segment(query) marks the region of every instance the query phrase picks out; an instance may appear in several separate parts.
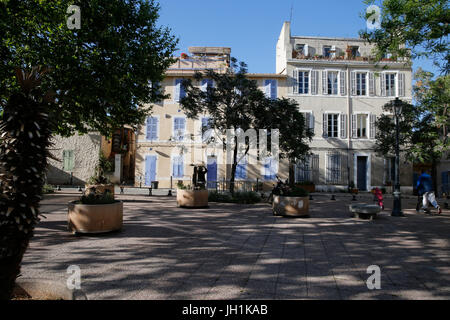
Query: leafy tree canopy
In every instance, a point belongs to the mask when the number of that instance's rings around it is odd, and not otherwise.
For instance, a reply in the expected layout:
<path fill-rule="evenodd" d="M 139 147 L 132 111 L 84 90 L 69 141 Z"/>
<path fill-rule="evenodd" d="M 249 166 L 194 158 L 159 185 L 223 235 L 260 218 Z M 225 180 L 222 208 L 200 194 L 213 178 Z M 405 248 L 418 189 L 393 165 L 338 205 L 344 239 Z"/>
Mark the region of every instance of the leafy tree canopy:
<path fill-rule="evenodd" d="M 56 120 L 53 132 L 64 135 L 69 135 L 77 131 L 84 133 L 91 129 L 96 130 L 105 135 L 110 135 L 112 130 L 126 124 L 136 126 L 142 123 L 148 110 L 141 107 L 145 104 L 162 99 L 157 83 L 162 80 L 164 72 L 173 61 L 172 57 L 177 41 L 167 28 L 157 26 L 159 6 L 154 0 L 80 0 L 76 1 L 62 0 L 2 0 L 0 5 L 0 102 L 3 109 L 12 94 L 20 90 L 15 73 L 16 69 L 29 70 L 37 66 L 47 67 L 48 71 L 42 79 L 43 92 L 50 92 L 57 103 L 50 111 L 51 117 Z M 70 30 L 67 25 L 67 18 L 73 13 L 67 11 L 69 5 L 78 5 L 81 10 L 81 28 Z"/>
<path fill-rule="evenodd" d="M 445 0 L 365 0 L 364 3 L 369 4 L 377 4 L 381 9 L 381 17 L 380 21 L 381 25 L 379 29 L 360 31 L 361 37 L 377 45 L 377 58 L 380 59 L 387 53 L 391 53 L 395 56 L 409 58 L 424 57 L 433 59 L 435 64 L 441 69 L 443 73 L 448 73 L 450 66 L 450 48 L 448 40 L 448 36 L 450 29 L 450 17 L 449 2 Z M 363 14 L 365 18 L 373 17 L 371 12 Z"/>

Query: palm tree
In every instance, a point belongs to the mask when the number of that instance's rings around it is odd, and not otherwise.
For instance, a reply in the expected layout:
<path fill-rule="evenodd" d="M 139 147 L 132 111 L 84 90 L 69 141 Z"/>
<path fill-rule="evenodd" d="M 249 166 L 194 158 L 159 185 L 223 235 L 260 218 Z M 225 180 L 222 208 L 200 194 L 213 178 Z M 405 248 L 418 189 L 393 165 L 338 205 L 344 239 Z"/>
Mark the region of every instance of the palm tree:
<path fill-rule="evenodd" d="M 16 75 L 20 88 L 9 99 L 0 118 L 0 166 L 2 170 L 0 176 L 1 190 L 0 197 L 0 300 L 10 299 L 13 291 L 15 280 L 20 275 L 20 263 L 27 248 L 35 226 L 39 220 L 39 204 L 45 179 L 45 174 L 49 152 L 52 124 L 52 118 L 49 114 L 50 108 L 55 103 L 51 93 L 45 93 L 41 87 L 41 78 L 48 71 L 40 67 L 36 67 L 28 72 L 16 68 Z"/>

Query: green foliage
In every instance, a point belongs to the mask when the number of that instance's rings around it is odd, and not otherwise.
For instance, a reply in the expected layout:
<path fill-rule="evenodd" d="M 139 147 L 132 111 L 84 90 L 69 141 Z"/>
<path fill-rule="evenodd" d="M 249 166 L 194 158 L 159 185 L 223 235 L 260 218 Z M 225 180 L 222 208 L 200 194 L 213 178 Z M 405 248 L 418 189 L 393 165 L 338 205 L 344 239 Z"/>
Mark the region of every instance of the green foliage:
<path fill-rule="evenodd" d="M 227 193 L 213 192 L 209 192 L 208 197 L 208 202 L 228 203 L 249 204 L 253 204 L 258 203 L 262 200 L 259 194 L 255 192 L 235 192 L 233 196 L 231 194 Z"/>
<path fill-rule="evenodd" d="M 287 184 L 280 181 L 279 181 L 277 185 L 272 191 L 273 195 L 276 195 L 288 197 L 307 197 L 310 193 L 298 185 L 295 185 L 291 186 Z"/>
<path fill-rule="evenodd" d="M 199 115 L 208 114 L 210 118 L 210 124 L 217 136 L 212 137 L 212 141 L 221 140 L 224 144 L 228 143 L 232 145 L 233 154 L 231 172 L 230 192 L 233 193 L 236 168 L 239 161 L 238 150 L 243 151 L 242 154 L 246 154 L 250 148 L 247 140 L 245 145 L 236 143 L 236 138 L 231 141 L 223 141 L 223 136 L 227 129 L 235 129 L 239 128 L 245 132 L 249 129 L 253 129 L 257 132 L 261 129 L 279 129 L 280 157 L 292 160 L 300 158 L 309 151 L 309 143 L 314 133 L 306 127 L 304 118 L 295 101 L 287 99 L 269 99 L 258 87 L 256 81 L 247 78 L 247 66 L 243 62 L 239 63 L 233 58 L 230 68 L 224 73 L 218 73 L 212 70 L 201 73 L 197 72 L 194 77 L 196 81 L 187 80 L 183 82 L 187 96 L 181 100 L 181 107 L 189 118 L 197 119 Z M 208 87 L 207 91 L 203 91 L 195 84 L 202 79 L 210 79 L 214 81 L 214 87 Z"/>
<path fill-rule="evenodd" d="M 315 184 L 311 181 L 302 181 L 304 182 L 299 182 L 295 183 L 296 185 L 300 186 L 304 185 L 302 186 L 311 186 Z"/>
<path fill-rule="evenodd" d="M 105 177 L 105 173 L 108 172 L 112 171 L 113 166 L 112 162 L 107 159 L 104 155 L 102 151 L 100 151 L 99 154 L 99 159 L 97 164 L 95 168 L 95 174 L 89 178 L 88 183 L 91 184 L 108 184 L 110 183 L 109 178 Z"/>
<path fill-rule="evenodd" d="M 105 204 L 111 204 L 116 202 L 113 195 L 110 192 L 106 192 L 102 194 L 94 193 L 90 193 L 81 197 L 79 203 L 82 204 L 94 205 Z"/>
<path fill-rule="evenodd" d="M 46 185 L 43 185 L 42 189 L 42 193 L 45 194 L 49 194 L 54 193 L 54 189 L 52 185 L 44 184 Z"/>
<path fill-rule="evenodd" d="M 361 37 L 377 45 L 377 50 L 376 54 L 377 60 L 381 60 L 386 53 L 390 53 L 394 56 L 409 58 L 423 57 L 433 59 L 435 64 L 440 67 L 443 73 L 448 73 L 450 66 L 450 47 L 448 41 L 448 35 L 450 31 L 450 12 L 447 0 L 382 0 L 377 1 L 373 0 L 365 0 L 364 4 L 378 4 L 381 8 L 381 28 L 374 30 L 364 30 L 360 31 Z M 365 12 L 363 16 L 365 20 L 371 15 Z"/>

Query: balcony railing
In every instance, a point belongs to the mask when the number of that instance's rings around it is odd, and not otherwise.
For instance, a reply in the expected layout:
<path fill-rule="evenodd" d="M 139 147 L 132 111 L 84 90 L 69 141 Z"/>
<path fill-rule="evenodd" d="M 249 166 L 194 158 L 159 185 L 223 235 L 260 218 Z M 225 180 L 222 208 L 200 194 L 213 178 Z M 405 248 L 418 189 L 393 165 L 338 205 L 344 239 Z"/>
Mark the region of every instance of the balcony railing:
<path fill-rule="evenodd" d="M 187 59 L 180 59 L 169 68 L 169 71 L 190 70 L 198 70 L 211 69 L 216 70 L 225 69 L 228 67 L 227 58 L 189 58 Z"/>

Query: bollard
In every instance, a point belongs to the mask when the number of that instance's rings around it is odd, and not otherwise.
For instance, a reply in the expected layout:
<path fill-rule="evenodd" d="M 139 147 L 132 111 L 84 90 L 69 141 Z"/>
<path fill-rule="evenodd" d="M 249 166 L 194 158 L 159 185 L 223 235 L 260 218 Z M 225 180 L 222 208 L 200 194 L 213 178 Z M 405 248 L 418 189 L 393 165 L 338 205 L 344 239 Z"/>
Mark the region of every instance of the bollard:
<path fill-rule="evenodd" d="M 332 194 L 331 200 L 333 201 L 337 200 L 335 198 L 335 196 L 336 195 Z"/>
<path fill-rule="evenodd" d="M 61 191 L 61 187 L 58 185 L 57 187 L 57 191 Z"/>
<path fill-rule="evenodd" d="M 168 194 L 168 196 L 172 196 L 172 191 L 173 190 L 169 189 Z"/>
<path fill-rule="evenodd" d="M 312 194 L 309 195 L 309 200 L 313 200 Z"/>
<path fill-rule="evenodd" d="M 78 191 L 81 192 L 82 192 L 82 188 L 83 187 L 79 186 Z"/>
<path fill-rule="evenodd" d="M 352 196 L 352 201 L 357 201 L 356 196 L 354 193 Z"/>

